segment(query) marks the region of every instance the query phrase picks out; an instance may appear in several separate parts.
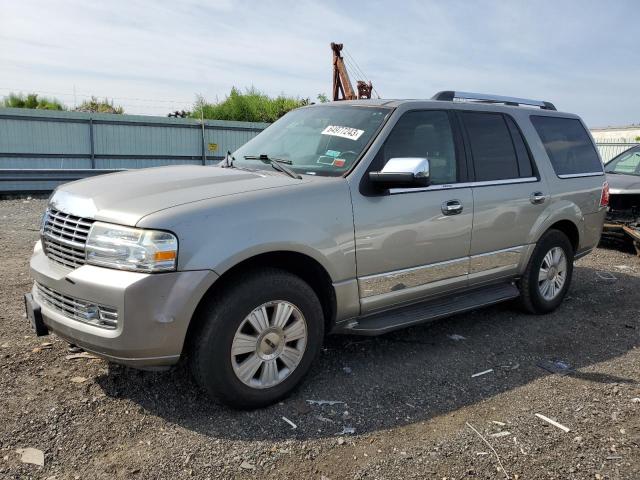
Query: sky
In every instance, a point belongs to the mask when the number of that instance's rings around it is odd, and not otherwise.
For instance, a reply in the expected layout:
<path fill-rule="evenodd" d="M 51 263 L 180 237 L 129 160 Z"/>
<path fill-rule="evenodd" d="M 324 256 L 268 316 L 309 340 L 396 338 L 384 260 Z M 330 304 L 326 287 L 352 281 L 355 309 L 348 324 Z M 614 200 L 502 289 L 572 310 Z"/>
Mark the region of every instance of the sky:
<path fill-rule="evenodd" d="M 539 99 L 553 102 L 561 110 L 580 114 L 590 127 L 640 123 L 640 6 L 637 1 L 540 0 L 480 1 L 333 1 L 311 0 L 283 1 L 201 0 L 144 1 L 134 0 L 0 0 L 0 97 L 12 92 L 36 92 L 59 99 L 71 107 L 90 96 L 109 97 L 131 114 L 164 115 L 175 109 L 190 109 L 198 93 L 210 101 L 222 100 L 232 87 L 254 87 L 270 95 L 282 94 L 315 100 L 318 93 L 331 94 L 332 71 L 330 42 L 344 43 L 347 52 L 382 98 L 429 98 L 439 90 L 459 90 Z M 360 78 L 352 67 L 352 82 Z"/>

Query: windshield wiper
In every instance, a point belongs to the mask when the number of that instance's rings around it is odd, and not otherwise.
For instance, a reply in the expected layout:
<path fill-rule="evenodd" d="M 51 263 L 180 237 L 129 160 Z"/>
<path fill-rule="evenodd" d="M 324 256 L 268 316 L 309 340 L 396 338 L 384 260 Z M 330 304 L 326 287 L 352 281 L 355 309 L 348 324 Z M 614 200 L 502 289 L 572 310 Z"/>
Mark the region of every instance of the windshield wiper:
<path fill-rule="evenodd" d="M 275 169 L 286 174 L 291 177 L 298 179 L 302 179 L 302 176 L 296 173 L 292 170 L 284 165 L 285 163 L 290 165 L 293 163 L 289 160 L 270 157 L 266 154 L 262 154 L 260 155 L 245 155 L 243 159 L 250 160 L 259 160 L 269 164 Z"/>

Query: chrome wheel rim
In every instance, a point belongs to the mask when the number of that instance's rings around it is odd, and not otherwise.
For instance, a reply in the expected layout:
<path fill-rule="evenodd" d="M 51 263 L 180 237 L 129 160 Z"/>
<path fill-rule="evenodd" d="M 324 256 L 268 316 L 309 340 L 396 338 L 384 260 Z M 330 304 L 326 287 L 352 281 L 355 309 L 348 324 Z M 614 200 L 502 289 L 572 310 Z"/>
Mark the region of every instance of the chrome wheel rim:
<path fill-rule="evenodd" d="M 557 297 L 561 291 L 566 281 L 567 269 L 567 258 L 562 248 L 558 247 L 553 247 L 543 258 L 539 272 L 538 279 L 538 286 L 540 293 L 544 299 L 550 301 Z"/>
<path fill-rule="evenodd" d="M 294 305 L 286 301 L 278 300 L 265 303 L 254 309 L 241 323 L 234 336 L 231 348 L 231 360 L 234 372 L 241 382 L 250 387 L 259 389 L 272 387 L 281 383 L 297 368 L 301 361 L 307 344 L 307 324 L 302 312 Z"/>

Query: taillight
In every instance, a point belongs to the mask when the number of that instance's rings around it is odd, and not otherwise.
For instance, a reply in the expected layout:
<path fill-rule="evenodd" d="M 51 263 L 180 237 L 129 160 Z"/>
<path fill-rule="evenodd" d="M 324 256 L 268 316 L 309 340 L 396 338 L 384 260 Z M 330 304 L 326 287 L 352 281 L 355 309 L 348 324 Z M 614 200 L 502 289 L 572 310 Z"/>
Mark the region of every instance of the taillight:
<path fill-rule="evenodd" d="M 609 186 L 608 182 L 605 181 L 603 184 L 600 202 L 600 207 L 608 207 L 610 194 L 609 193 Z"/>

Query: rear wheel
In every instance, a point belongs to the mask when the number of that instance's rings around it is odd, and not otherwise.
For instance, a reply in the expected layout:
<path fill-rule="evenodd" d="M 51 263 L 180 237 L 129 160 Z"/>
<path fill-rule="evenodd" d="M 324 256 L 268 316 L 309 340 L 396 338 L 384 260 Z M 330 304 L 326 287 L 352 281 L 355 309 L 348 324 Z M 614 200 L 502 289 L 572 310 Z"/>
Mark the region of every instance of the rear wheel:
<path fill-rule="evenodd" d="M 309 369 L 320 348 L 323 337 L 324 322 L 321 305 L 314 291 L 301 279 L 285 271 L 270 269 L 238 276 L 234 280 L 234 286 L 218 292 L 201 312 L 201 326 L 192 339 L 191 365 L 195 377 L 200 386 L 212 396 L 233 407 L 240 408 L 255 408 L 274 403 L 288 394 L 297 386 Z"/>
<path fill-rule="evenodd" d="M 529 261 L 529 263 L 520 283 L 521 296 L 520 301 L 525 310 L 531 313 L 541 314 L 550 312 L 556 309 L 562 302 L 570 285 L 573 269 L 573 247 L 565 234 L 557 230 L 549 230 L 539 240 Z"/>

